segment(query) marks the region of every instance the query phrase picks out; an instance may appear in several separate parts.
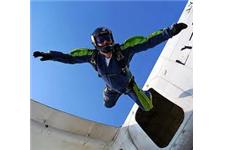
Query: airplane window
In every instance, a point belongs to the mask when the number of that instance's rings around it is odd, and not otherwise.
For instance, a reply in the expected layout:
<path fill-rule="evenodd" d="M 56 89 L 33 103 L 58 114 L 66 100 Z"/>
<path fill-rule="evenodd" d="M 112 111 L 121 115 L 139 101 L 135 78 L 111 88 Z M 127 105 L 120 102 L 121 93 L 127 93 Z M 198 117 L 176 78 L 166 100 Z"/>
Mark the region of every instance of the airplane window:
<path fill-rule="evenodd" d="M 154 108 L 148 112 L 144 112 L 139 108 L 136 113 L 135 119 L 139 125 L 152 140 L 158 147 L 162 148 L 167 146 L 170 142 L 181 124 L 184 118 L 184 113 L 182 109 L 178 106 L 167 99 L 161 95 L 156 91 L 153 89 L 149 89 L 152 93 L 153 98 L 153 102 Z"/>

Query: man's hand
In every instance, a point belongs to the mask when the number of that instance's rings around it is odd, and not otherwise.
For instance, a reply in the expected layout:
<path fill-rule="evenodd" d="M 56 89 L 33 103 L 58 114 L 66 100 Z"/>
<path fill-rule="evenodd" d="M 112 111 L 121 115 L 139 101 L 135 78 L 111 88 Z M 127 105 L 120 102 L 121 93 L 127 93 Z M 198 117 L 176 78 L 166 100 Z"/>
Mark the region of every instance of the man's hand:
<path fill-rule="evenodd" d="M 52 58 L 50 54 L 48 53 L 41 52 L 37 51 L 36 50 L 33 54 L 33 55 L 35 58 L 40 57 L 41 57 L 40 60 L 43 61 L 50 60 Z"/>
<path fill-rule="evenodd" d="M 187 28 L 188 26 L 184 23 L 175 23 L 177 24 L 173 24 L 171 30 L 172 28 L 172 32 L 173 36 L 174 36 L 181 32 L 182 30 Z"/>

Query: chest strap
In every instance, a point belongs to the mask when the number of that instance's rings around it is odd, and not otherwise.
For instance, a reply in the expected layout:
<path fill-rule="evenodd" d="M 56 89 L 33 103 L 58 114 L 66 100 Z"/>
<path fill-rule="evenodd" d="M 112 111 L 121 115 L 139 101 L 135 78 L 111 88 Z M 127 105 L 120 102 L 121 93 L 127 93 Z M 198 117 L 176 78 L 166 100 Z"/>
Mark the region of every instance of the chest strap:
<path fill-rule="evenodd" d="M 116 58 L 121 68 L 122 73 L 125 75 L 127 74 L 129 67 L 126 61 L 124 56 L 121 51 L 120 45 L 119 44 L 115 44 L 113 47 L 113 53 L 115 53 Z M 97 63 L 98 64 L 97 60 L 98 60 L 97 56 L 99 55 L 99 51 L 96 50 L 92 55 L 91 58 L 90 62 L 94 69 L 98 72 Z M 99 73 L 98 74 L 98 76 L 101 77 Z"/>

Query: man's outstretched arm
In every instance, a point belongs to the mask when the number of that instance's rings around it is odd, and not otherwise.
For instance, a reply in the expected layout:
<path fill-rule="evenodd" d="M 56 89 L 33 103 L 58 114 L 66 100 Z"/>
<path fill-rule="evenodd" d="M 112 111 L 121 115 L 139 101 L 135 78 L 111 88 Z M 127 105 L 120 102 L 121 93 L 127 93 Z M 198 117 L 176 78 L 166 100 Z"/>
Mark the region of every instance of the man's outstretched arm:
<path fill-rule="evenodd" d="M 35 58 L 40 57 L 40 60 L 43 61 L 51 60 L 60 62 L 65 63 L 71 64 L 80 63 L 90 62 L 92 54 L 94 53 L 94 50 L 87 49 L 83 48 L 79 49 L 74 49 L 70 54 L 66 54 L 61 52 L 55 51 L 50 51 L 46 53 L 46 52 L 35 51 L 33 54 L 33 55 Z"/>
<path fill-rule="evenodd" d="M 144 51 L 157 45 L 165 41 L 181 32 L 183 29 L 187 28 L 187 25 L 183 23 L 177 23 L 175 24 L 174 24 L 170 27 L 153 32 L 153 33 L 146 37 L 140 36 L 136 36 L 129 39 L 124 42 L 121 46 L 122 50 L 128 50 L 131 55 L 139 52 Z"/>

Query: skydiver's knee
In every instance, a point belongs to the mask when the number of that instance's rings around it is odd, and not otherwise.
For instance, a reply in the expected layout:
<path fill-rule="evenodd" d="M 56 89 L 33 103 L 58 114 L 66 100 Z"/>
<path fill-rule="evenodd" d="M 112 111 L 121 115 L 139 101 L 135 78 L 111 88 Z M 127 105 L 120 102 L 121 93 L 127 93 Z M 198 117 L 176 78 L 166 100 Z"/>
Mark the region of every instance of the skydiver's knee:
<path fill-rule="evenodd" d="M 104 106 L 108 108 L 112 108 L 115 104 L 116 103 L 108 98 L 110 97 L 104 96 Z"/>
<path fill-rule="evenodd" d="M 107 108 L 111 108 L 116 105 L 114 104 L 116 103 L 112 104 L 114 103 L 110 103 L 104 102 L 104 106 Z"/>

